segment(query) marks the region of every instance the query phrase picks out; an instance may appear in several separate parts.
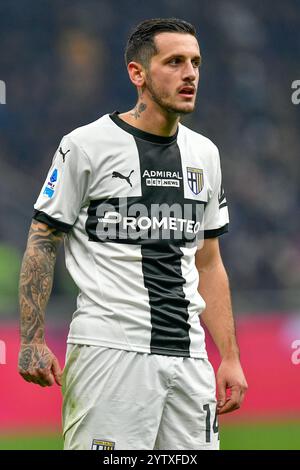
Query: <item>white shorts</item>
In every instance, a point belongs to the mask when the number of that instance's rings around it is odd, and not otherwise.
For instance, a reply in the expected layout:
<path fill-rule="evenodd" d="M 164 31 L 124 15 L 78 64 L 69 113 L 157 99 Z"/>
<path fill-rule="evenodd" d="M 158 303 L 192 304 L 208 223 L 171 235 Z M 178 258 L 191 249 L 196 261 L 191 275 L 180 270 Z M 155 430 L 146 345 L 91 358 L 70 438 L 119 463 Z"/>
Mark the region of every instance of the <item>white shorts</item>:
<path fill-rule="evenodd" d="M 219 436 L 216 415 L 215 378 L 213 368 L 208 360 L 148 354 L 83 345 L 68 345 L 63 388 L 64 401 L 63 406 L 64 449 L 127 450 L 184 450 L 219 449 Z"/>

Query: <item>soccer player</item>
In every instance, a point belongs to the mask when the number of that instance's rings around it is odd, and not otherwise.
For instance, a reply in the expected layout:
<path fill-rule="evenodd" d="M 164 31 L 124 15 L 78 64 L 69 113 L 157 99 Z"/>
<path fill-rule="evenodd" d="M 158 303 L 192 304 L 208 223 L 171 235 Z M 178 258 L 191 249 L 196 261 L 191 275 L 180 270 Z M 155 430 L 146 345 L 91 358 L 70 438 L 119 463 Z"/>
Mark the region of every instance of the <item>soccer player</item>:
<path fill-rule="evenodd" d="M 228 230 L 228 209 L 222 184 L 218 149 L 210 140 L 181 124 L 179 118 L 194 111 L 201 61 L 201 57 L 194 27 L 185 21 L 173 18 L 147 20 L 138 25 L 128 40 L 125 54 L 129 78 L 137 90 L 138 100 L 135 108 L 125 113 L 114 112 L 75 130 L 62 139 L 36 204 L 21 272 L 20 287 L 21 327 L 21 347 L 19 357 L 19 371 L 25 380 L 44 386 L 63 383 L 63 430 L 66 449 L 219 449 L 217 415 L 240 408 L 247 386 L 240 363 L 230 299 L 228 280 L 220 255 L 218 237 Z M 45 343 L 44 315 L 52 284 L 54 267 L 58 248 L 64 238 L 66 265 L 79 289 L 77 305 L 70 327 L 63 380 L 58 360 Z M 219 350 L 222 359 L 216 378 L 206 352 L 204 334 L 199 318 L 200 314 Z"/>

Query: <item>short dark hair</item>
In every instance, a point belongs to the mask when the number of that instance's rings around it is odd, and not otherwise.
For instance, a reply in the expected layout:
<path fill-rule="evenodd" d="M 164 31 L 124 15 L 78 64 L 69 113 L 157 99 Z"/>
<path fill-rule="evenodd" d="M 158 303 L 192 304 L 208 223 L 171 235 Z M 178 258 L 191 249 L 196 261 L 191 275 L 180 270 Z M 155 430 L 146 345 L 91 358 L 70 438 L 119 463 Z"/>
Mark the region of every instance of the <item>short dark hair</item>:
<path fill-rule="evenodd" d="M 137 25 L 136 27 L 132 32 L 128 40 L 125 51 L 125 61 L 127 66 L 130 61 L 135 61 L 140 63 L 146 67 L 148 66 L 152 57 L 158 53 L 154 40 L 155 35 L 164 32 L 172 32 L 177 33 L 190 34 L 196 37 L 196 30 L 194 26 L 184 20 L 175 18 L 156 18 L 152 19 L 146 20 Z"/>

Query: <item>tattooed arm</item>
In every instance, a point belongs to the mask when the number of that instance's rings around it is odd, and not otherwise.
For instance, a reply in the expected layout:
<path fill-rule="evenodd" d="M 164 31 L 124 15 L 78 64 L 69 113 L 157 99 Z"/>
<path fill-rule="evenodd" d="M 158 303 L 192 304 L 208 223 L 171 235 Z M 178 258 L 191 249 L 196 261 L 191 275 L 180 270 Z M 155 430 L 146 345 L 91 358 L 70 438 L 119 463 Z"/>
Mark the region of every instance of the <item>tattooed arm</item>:
<path fill-rule="evenodd" d="M 47 346 L 45 342 L 44 321 L 44 317 L 45 311 L 52 288 L 54 271 L 58 248 L 63 238 L 64 234 L 49 226 L 33 219 L 28 238 L 28 243 L 24 256 L 20 274 L 19 295 L 21 318 L 21 345 L 19 355 L 19 373 L 26 381 L 35 383 L 44 386 L 54 385 L 54 381 L 61 386 L 61 370 L 57 359 Z"/>

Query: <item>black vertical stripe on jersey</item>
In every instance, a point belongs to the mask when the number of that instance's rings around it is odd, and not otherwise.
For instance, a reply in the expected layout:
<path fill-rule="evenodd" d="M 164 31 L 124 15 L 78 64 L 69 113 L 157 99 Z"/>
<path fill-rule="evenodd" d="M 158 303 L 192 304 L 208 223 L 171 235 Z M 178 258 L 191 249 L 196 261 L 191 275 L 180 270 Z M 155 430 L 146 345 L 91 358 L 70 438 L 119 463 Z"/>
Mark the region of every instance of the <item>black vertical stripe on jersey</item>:
<path fill-rule="evenodd" d="M 142 268 L 144 279 L 144 284 L 148 291 L 150 307 L 151 323 L 151 338 L 150 349 L 153 354 L 169 354 L 190 357 L 190 339 L 189 335 L 188 310 L 189 301 L 186 299 L 183 287 L 185 280 L 182 275 L 181 264 L 182 252 L 179 246 L 169 240 L 157 240 L 152 243 L 142 244 L 141 248 L 142 260 Z M 135 138 L 140 160 L 142 196 L 143 203 L 150 207 L 152 202 L 159 204 L 166 203 L 171 205 L 175 202 L 184 205 L 184 196 L 183 179 L 180 179 L 180 187 L 146 186 L 146 179 L 143 175 L 145 170 L 165 171 L 178 172 L 182 176 L 182 169 L 180 151 L 176 141 L 162 145 L 154 144 L 145 140 Z"/>
<path fill-rule="evenodd" d="M 142 268 L 144 279 L 144 284 L 148 291 L 151 316 L 151 344 L 150 342 L 151 353 L 158 354 L 170 354 L 189 357 L 190 338 L 189 337 L 188 308 L 189 302 L 185 297 L 183 289 L 184 280 L 181 269 L 181 258 L 183 254 L 180 247 L 168 244 L 160 245 L 142 245 L 141 251 L 142 255 Z"/>

